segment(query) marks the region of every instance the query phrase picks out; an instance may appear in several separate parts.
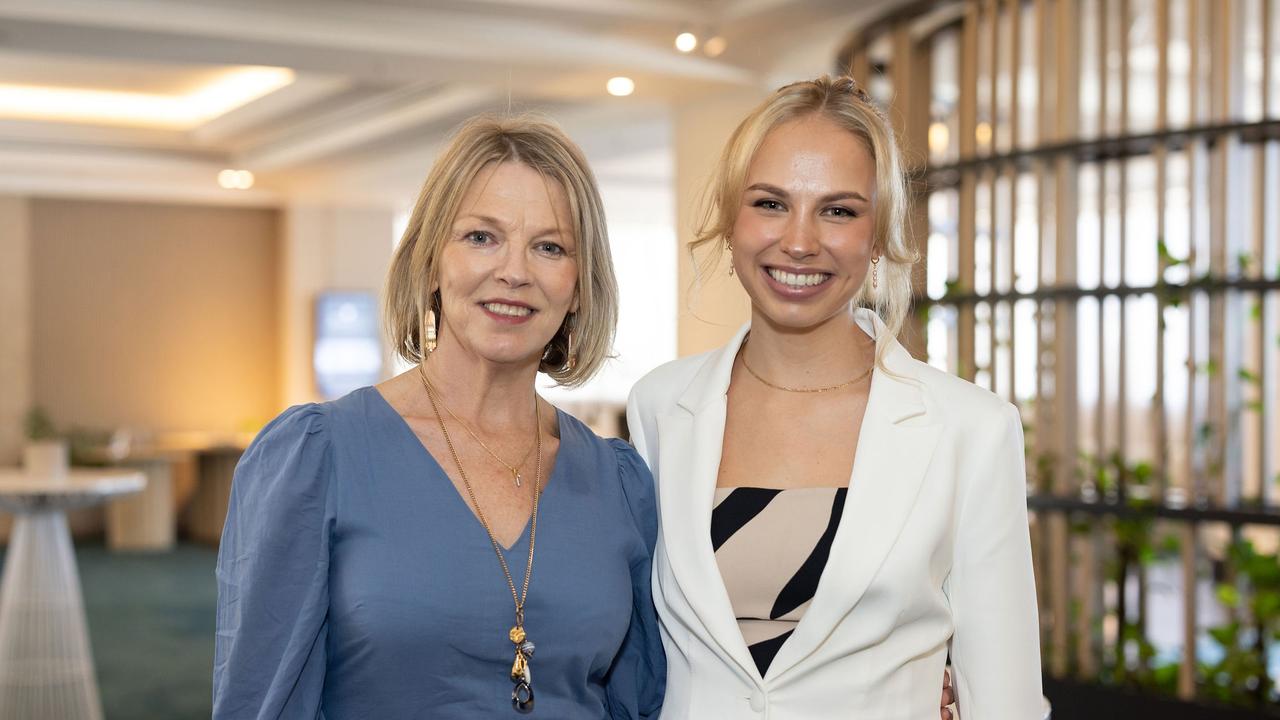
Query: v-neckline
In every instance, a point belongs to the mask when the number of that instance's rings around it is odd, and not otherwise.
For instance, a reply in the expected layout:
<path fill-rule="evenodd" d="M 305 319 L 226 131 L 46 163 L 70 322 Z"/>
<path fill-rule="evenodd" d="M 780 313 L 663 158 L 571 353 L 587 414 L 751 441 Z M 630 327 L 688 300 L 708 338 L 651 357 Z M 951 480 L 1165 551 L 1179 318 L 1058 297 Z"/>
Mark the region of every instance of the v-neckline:
<path fill-rule="evenodd" d="M 428 467 L 433 467 L 447 483 L 452 497 L 472 519 L 475 527 L 484 532 L 487 540 L 489 535 L 476 513 L 441 464 L 417 435 L 405 419 L 376 387 L 368 386 L 368 390 L 372 393 L 416 447 L 416 451 L 425 457 Z M 538 503 L 544 508 L 551 489 L 561 484 L 557 477 L 563 464 L 561 460 L 566 446 L 566 413 L 555 407 L 557 426 L 560 430 L 559 445 L 553 465 L 545 475 L 546 479 L 542 487 Z M 521 532 L 507 546 L 495 534 L 492 539 L 508 554 L 528 538 L 532 520 L 532 510 L 524 521 Z"/>

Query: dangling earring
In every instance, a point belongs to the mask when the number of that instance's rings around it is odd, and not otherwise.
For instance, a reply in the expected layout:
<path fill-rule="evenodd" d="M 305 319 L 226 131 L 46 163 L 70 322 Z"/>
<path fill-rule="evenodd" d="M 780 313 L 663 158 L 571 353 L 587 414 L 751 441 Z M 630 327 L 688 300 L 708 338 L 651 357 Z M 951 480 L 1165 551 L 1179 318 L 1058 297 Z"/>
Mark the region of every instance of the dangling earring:
<path fill-rule="evenodd" d="M 878 264 L 880 260 L 880 256 L 876 256 L 871 259 L 872 270 L 871 277 L 873 290 L 878 289 Z"/>
<path fill-rule="evenodd" d="M 735 273 L 732 257 L 733 248 L 731 240 L 726 237 L 725 244 L 725 249 L 730 255 L 729 259 L 728 276 L 733 277 Z"/>
<path fill-rule="evenodd" d="M 424 350 L 428 355 L 434 352 L 437 347 L 437 324 L 436 315 L 433 309 L 429 309 L 424 322 Z"/>
<path fill-rule="evenodd" d="M 569 371 L 573 370 L 576 364 L 575 332 L 574 331 L 576 323 L 576 315 L 571 315 L 571 320 L 567 323 L 566 332 L 567 345 L 565 366 Z"/>

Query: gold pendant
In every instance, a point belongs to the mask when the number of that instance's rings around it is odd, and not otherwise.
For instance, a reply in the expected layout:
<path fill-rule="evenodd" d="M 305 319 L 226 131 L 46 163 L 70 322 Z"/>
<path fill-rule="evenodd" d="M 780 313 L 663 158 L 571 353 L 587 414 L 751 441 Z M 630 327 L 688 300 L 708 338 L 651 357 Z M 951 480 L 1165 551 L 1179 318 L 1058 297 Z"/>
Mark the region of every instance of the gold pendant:
<path fill-rule="evenodd" d="M 534 644 L 528 640 L 525 631 L 519 624 L 511 628 L 509 632 L 509 638 L 515 646 L 515 655 L 509 677 L 515 685 L 513 689 L 511 698 L 514 709 L 523 714 L 532 712 L 534 705 L 534 698 L 529 661 L 535 650 Z"/>
<path fill-rule="evenodd" d="M 510 674 L 510 678 L 513 683 L 525 682 L 528 669 L 527 660 L 523 654 L 517 650 L 511 670 Z"/>
<path fill-rule="evenodd" d="M 517 487 L 522 487 L 522 476 L 518 471 L 513 471 L 513 478 L 514 482 Z"/>

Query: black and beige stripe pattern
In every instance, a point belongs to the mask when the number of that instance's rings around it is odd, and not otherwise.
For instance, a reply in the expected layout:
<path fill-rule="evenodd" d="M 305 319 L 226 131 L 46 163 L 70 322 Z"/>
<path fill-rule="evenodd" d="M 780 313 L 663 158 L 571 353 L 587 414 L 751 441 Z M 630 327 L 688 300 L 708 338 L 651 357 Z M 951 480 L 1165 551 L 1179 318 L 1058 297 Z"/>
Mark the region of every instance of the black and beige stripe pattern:
<path fill-rule="evenodd" d="M 812 601 L 831 549 L 844 506 L 847 488 L 804 488 L 783 490 L 768 488 L 717 488 L 711 522 L 712 548 L 742 633 L 762 677 Z"/>

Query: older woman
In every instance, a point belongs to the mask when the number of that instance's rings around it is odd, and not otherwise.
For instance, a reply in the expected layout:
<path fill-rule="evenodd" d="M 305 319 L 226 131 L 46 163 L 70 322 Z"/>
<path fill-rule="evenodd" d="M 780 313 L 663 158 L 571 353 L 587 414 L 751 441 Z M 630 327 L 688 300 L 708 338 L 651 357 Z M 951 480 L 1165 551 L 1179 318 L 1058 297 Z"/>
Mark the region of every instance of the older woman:
<path fill-rule="evenodd" d="M 649 718 L 657 715 L 663 693 L 664 663 L 650 593 L 650 557 L 657 533 L 652 478 L 630 445 L 601 439 L 536 396 L 534 381 L 540 369 L 568 386 L 583 382 L 599 368 L 610 348 L 616 314 L 616 292 L 600 197 L 581 152 L 554 126 L 535 119 L 475 120 L 462 127 L 429 174 L 389 273 L 386 321 L 395 347 L 415 368 L 331 403 L 293 407 L 262 430 L 237 469 L 218 565 L 219 595 L 214 687 L 215 718 L 485 718 L 535 710 L 544 718 Z"/>
<path fill-rule="evenodd" d="M 963 716 L 980 720 L 1029 720 L 1041 714 L 1037 617 L 1026 514 L 1022 432 L 1016 409 L 987 392 L 914 359 L 894 340 L 909 309 L 912 255 L 903 242 L 907 196 L 890 123 L 850 78 L 823 79 L 784 86 L 748 116 L 730 139 L 712 187 L 710 212 L 694 245 L 725 253 L 751 301 L 751 319 L 725 348 L 660 366 L 635 387 L 628 411 L 633 438 L 657 479 L 663 537 L 655 554 L 655 598 L 669 662 L 665 713 L 675 717 L 762 717 L 779 720 L 861 717 L 900 719 L 934 717 L 937 681 L 950 654 Z"/>

